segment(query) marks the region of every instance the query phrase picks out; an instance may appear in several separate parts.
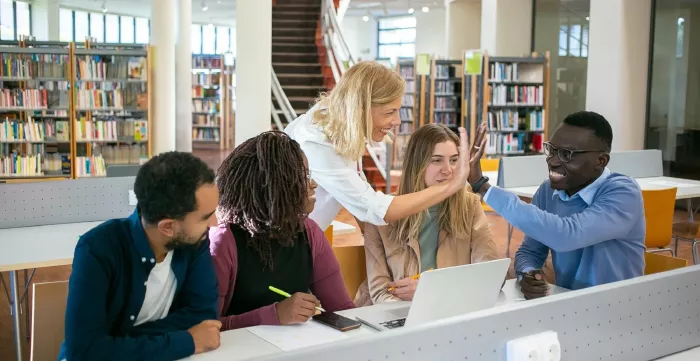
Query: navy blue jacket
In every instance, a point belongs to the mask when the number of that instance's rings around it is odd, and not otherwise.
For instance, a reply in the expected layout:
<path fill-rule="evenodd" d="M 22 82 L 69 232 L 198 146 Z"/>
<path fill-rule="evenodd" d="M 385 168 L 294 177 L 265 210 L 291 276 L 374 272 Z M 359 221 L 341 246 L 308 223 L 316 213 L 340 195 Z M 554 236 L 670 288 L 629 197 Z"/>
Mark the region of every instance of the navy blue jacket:
<path fill-rule="evenodd" d="M 147 279 L 155 263 L 154 253 L 150 247 L 137 210 L 136 210 L 129 218 L 110 220 L 89 231 L 80 238 L 75 249 L 66 310 L 65 337 L 58 360 L 77 361 L 139 360 L 158 361 L 168 361 L 188 357 L 194 353 L 194 342 L 187 330 L 205 320 L 217 320 L 218 285 L 210 253 L 208 239 L 198 246 L 174 250 L 171 267 L 177 280 L 176 293 L 167 318 L 134 326 L 145 297 Z"/>

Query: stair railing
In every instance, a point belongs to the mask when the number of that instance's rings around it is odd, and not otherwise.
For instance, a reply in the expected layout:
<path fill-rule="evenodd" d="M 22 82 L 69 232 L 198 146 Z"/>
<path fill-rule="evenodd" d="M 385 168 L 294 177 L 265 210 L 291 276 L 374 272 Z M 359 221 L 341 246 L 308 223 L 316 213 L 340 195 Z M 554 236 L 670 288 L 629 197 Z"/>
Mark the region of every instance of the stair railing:
<path fill-rule="evenodd" d="M 336 11 L 332 0 L 322 0 L 321 17 L 320 21 L 321 25 L 321 33 L 322 41 L 326 51 L 328 65 L 331 69 L 336 84 L 348 68 L 352 67 L 355 63 L 350 50 L 342 34 L 342 31 L 338 23 Z M 385 180 L 387 185 L 387 193 L 391 189 L 389 173 L 390 168 L 388 164 L 382 164 L 375 148 L 368 142 L 366 142 L 366 148 L 377 169 Z M 388 161 L 391 147 L 387 144 L 385 153 Z"/>
<path fill-rule="evenodd" d="M 282 114 L 289 125 L 297 116 L 286 95 L 275 73 L 274 69 L 271 69 L 271 83 L 272 97 L 271 114 L 274 121 L 280 131 L 284 131 L 284 126 L 279 115 Z"/>

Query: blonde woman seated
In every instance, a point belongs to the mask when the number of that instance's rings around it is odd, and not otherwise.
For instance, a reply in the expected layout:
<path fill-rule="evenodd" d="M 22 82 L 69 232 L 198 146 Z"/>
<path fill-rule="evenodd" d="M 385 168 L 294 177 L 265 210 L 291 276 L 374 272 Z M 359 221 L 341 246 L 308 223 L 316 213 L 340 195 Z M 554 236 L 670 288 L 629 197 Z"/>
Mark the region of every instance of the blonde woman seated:
<path fill-rule="evenodd" d="M 430 269 L 443 268 L 498 259 L 499 257 L 486 216 L 481 206 L 480 197 L 469 190 L 467 186 L 426 211 L 392 222 L 385 226 L 365 225 L 365 241 L 367 280 L 360 288 L 354 303 L 359 306 L 399 300 L 411 301 L 419 280 L 414 276 Z M 407 147 L 398 194 L 402 195 L 419 191 L 452 180 L 459 156 L 458 148 L 459 137 L 445 125 L 429 124 L 413 133 Z"/>

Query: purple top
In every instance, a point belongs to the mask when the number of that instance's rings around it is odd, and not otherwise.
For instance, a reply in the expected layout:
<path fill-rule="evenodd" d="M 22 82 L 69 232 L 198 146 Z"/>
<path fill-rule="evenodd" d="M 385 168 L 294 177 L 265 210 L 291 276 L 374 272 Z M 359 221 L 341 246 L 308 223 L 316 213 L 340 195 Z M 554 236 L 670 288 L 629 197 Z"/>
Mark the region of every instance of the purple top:
<path fill-rule="evenodd" d="M 304 222 L 312 252 L 313 264 L 313 274 L 311 286 L 311 291 L 319 300 L 326 311 L 333 312 L 348 309 L 355 307 L 346 290 L 340 271 L 339 265 L 330 245 L 323 232 L 313 220 L 307 218 Z M 221 224 L 209 230 L 210 249 L 218 281 L 218 314 L 222 315 L 229 307 L 233 295 L 238 265 L 237 249 L 233 235 L 228 225 Z M 222 323 L 222 331 L 259 325 L 279 325 L 275 303 L 240 315 L 233 315 L 219 318 Z"/>

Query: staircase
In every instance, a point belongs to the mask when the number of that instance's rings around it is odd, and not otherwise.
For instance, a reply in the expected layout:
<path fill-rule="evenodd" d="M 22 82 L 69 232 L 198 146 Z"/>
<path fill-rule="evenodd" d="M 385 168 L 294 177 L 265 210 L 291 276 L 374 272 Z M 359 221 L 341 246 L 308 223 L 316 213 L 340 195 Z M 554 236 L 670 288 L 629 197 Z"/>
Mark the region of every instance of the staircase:
<path fill-rule="evenodd" d="M 318 55 L 319 49 L 316 44 L 316 35 L 321 9 L 321 0 L 277 0 L 273 6 L 272 15 L 272 65 L 284 92 L 297 115 L 305 113 L 319 94 L 326 90 L 322 68 Z M 274 122 L 272 128 L 276 128 Z"/>

